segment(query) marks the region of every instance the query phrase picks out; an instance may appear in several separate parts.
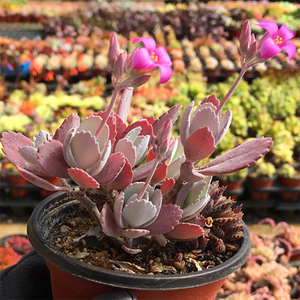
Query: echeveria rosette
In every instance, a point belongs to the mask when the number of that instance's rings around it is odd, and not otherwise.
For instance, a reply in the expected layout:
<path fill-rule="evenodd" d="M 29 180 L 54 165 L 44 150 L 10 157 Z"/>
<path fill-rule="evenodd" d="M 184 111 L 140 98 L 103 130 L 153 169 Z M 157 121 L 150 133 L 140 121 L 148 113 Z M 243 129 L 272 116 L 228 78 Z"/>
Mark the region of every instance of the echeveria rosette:
<path fill-rule="evenodd" d="M 142 236 L 149 235 L 153 236 L 163 234 L 173 229 L 175 225 L 177 225 L 182 215 L 182 211 L 179 206 L 170 204 L 162 206 L 162 196 L 161 191 L 148 185 L 144 194 L 140 200 L 139 195 L 143 188 L 145 183 L 143 182 L 134 182 L 118 195 L 114 201 L 113 208 L 110 207 L 109 203 L 105 203 L 101 212 L 101 223 L 103 232 L 109 236 L 123 236 L 129 238 L 136 238 Z"/>
<path fill-rule="evenodd" d="M 132 67 L 137 70 L 142 70 L 151 71 L 157 67 L 160 69 L 161 73 L 160 79 L 158 83 L 161 84 L 166 82 L 170 79 L 172 75 L 172 71 L 171 67 L 172 63 L 170 58 L 168 54 L 164 48 L 160 47 L 156 48 L 156 43 L 154 39 L 150 37 L 143 38 L 134 38 L 132 44 L 141 42 L 144 44 L 144 48 L 141 48 L 135 52 L 132 58 Z"/>
<path fill-rule="evenodd" d="M 257 25 L 267 30 L 269 34 L 269 36 L 262 44 L 260 49 L 261 57 L 265 59 L 268 59 L 278 54 L 281 50 L 285 50 L 288 54 L 289 58 L 289 62 L 293 58 L 296 52 L 296 46 L 292 43 L 288 41 L 294 37 L 294 33 L 288 29 L 286 25 L 282 25 L 279 29 L 275 22 L 266 20 L 259 23 Z"/>
<path fill-rule="evenodd" d="M 219 105 L 219 100 L 213 95 L 204 99 L 201 104 L 197 107 L 193 113 L 192 112 L 194 102 L 190 103 L 186 108 L 182 116 L 180 128 L 180 137 L 184 148 L 184 152 L 187 161 L 195 163 L 200 161 L 205 158 L 209 157 L 214 151 L 217 145 L 221 140 L 229 128 L 232 117 L 230 109 L 222 116 L 221 112 L 217 113 L 217 109 Z"/>
<path fill-rule="evenodd" d="M 208 202 L 210 198 L 208 194 L 208 188 L 212 177 L 209 176 L 198 182 L 194 183 L 187 183 L 181 188 L 176 197 L 175 204 L 179 206 L 183 211 L 179 224 L 174 227 L 174 229 L 169 232 L 165 235 L 167 239 L 176 240 L 192 240 L 197 238 L 203 235 L 204 233 L 203 227 L 197 221 L 197 217 L 201 212 Z"/>

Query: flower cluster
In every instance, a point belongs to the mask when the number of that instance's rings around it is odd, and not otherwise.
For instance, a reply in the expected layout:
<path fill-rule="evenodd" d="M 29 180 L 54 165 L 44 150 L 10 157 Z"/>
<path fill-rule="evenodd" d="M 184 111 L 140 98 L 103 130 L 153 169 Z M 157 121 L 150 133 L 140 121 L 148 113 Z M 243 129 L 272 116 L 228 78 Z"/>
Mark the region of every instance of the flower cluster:
<path fill-rule="evenodd" d="M 129 253 L 136 253 L 137 249 L 132 249 L 132 239 L 144 236 L 151 236 L 164 244 L 168 239 L 176 241 L 188 241 L 198 239 L 206 234 L 203 222 L 210 223 L 209 213 L 222 219 L 221 209 L 225 209 L 225 221 L 234 224 L 235 228 L 240 228 L 241 208 L 231 210 L 231 201 L 227 202 L 216 196 L 218 187 L 211 184 L 212 176 L 231 173 L 248 167 L 268 152 L 272 144 L 271 139 L 262 137 L 243 144 L 199 167 L 198 163 L 211 155 L 229 128 L 232 117 L 231 111 L 222 112 L 223 107 L 247 69 L 277 53 L 277 47 L 288 51 L 290 58 L 293 54 L 292 47 L 285 42 L 292 36 L 284 29 L 275 33 L 275 26 L 271 29 L 263 22 L 259 25 L 272 31 L 257 43 L 252 34 L 246 21 L 240 38 L 242 69 L 241 74 L 224 99 L 220 101 L 213 95 L 207 97 L 197 106 L 192 102 L 184 110 L 181 119 L 179 137 L 172 137 L 172 126 L 178 118 L 182 105 L 176 105 L 158 118 L 147 117 L 127 126 L 126 122 L 134 88 L 142 85 L 148 81 L 154 69 L 159 68 L 161 74 L 159 83 L 167 82 L 172 75 L 171 59 L 163 47 L 158 47 L 152 38 L 137 38 L 132 42 L 141 44 L 141 48 L 137 48 L 129 55 L 125 52 L 121 53 L 116 35 L 112 33 L 107 64 L 111 72 L 114 89 L 110 103 L 106 111 L 101 111 L 81 121 L 78 115 L 72 113 L 53 134 L 41 131 L 31 140 L 19 133 L 11 132 L 4 132 L 1 140 L 7 159 L 16 166 L 20 174 L 29 181 L 40 187 L 50 191 L 64 191 L 74 198 L 79 200 L 90 212 L 106 236 L 123 236 L 126 241 L 122 248 Z M 236 232 L 228 225 L 214 232 L 218 246 L 220 238 Z M 43 178 L 46 174 L 59 178 L 60 185 L 53 185 Z M 79 186 L 73 189 L 65 182 L 69 177 Z M 283 45 L 276 44 L 277 35 L 282 38 Z M 95 196 L 103 200 L 100 204 L 95 202 Z M 225 252 L 223 244 L 218 249 Z M 217 205 L 218 209 L 209 206 Z M 270 37 L 275 43 L 271 43 Z"/>

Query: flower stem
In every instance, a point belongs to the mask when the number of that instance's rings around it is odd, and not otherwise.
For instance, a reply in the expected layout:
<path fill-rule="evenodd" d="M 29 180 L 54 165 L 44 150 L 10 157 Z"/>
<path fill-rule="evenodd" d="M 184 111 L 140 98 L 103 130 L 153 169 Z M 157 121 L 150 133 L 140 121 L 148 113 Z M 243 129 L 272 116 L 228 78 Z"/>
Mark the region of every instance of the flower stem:
<path fill-rule="evenodd" d="M 151 180 L 154 174 L 159 163 L 159 161 L 156 157 L 155 159 L 155 164 L 154 164 L 152 169 L 149 174 L 141 191 L 140 194 L 139 194 L 137 199 L 141 200 L 143 196 L 147 188 L 147 187 Z"/>
<path fill-rule="evenodd" d="M 221 111 L 224 106 L 231 95 L 234 91 L 244 75 L 248 69 L 248 67 L 246 68 L 242 68 L 240 73 L 238 77 L 232 86 L 229 91 L 224 98 L 219 106 L 216 111 L 216 115 Z"/>
<path fill-rule="evenodd" d="M 109 105 L 108 109 L 107 109 L 103 118 L 95 134 L 95 138 L 97 138 L 101 132 L 108 119 L 111 112 L 113 108 L 117 98 L 119 94 L 123 87 L 119 86 L 120 87 L 116 87 L 112 96 L 112 98 Z"/>

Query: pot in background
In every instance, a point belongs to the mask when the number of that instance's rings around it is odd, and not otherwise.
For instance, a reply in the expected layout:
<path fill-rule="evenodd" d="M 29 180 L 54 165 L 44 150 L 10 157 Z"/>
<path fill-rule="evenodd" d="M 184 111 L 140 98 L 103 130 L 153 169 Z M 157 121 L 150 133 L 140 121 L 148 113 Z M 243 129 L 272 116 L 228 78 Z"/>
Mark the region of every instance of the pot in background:
<path fill-rule="evenodd" d="M 249 176 L 248 175 L 247 180 L 251 187 L 252 186 L 256 188 L 264 188 L 271 187 L 273 184 L 275 180 L 275 177 L 271 178 L 256 178 Z M 257 191 L 251 190 L 250 192 L 252 199 L 257 200 L 268 200 L 270 194 L 269 192 Z"/>
<path fill-rule="evenodd" d="M 11 175 L 6 175 L 6 181 L 12 185 L 24 185 L 28 183 L 28 181 L 19 175 L 15 176 Z M 30 192 L 26 189 L 18 189 L 10 188 L 10 193 L 11 191 L 12 196 L 17 198 L 19 197 L 23 197 L 25 196 Z"/>
<path fill-rule="evenodd" d="M 30 241 L 37 252 L 46 260 L 51 276 L 53 299 L 92 299 L 98 295 L 115 289 L 122 288 L 128 289 L 131 292 L 140 300 L 156 300 L 160 299 L 169 300 L 180 300 L 184 299 L 195 300 L 214 300 L 226 277 L 238 269 L 245 263 L 250 251 L 250 237 L 248 229 L 245 226 L 244 231 L 245 236 L 243 240 L 239 251 L 231 258 L 222 264 L 207 270 L 187 274 L 165 275 L 147 275 L 131 274 L 110 270 L 89 265 L 68 256 L 58 250 L 46 240 L 53 227 L 61 222 L 66 216 L 73 217 L 77 214 L 80 204 L 77 200 L 70 199 L 65 193 L 60 192 L 48 197 L 38 204 L 31 216 L 28 223 L 28 234 Z"/>
<path fill-rule="evenodd" d="M 300 178 L 289 178 L 281 176 L 279 176 L 279 184 L 285 187 L 292 188 L 300 187 Z M 280 193 L 281 196 L 283 200 L 292 201 L 296 201 L 300 199 L 300 193 L 296 191 L 294 191 L 289 192 L 284 192 Z"/>

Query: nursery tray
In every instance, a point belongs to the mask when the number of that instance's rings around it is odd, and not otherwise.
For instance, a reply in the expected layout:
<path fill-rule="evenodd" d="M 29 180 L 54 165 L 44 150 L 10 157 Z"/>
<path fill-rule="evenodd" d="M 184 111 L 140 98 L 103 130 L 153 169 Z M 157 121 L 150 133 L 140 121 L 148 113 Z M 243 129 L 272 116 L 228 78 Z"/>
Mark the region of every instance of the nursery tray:
<path fill-rule="evenodd" d="M 22 38 L 34 39 L 38 37 L 43 38 L 46 36 L 45 30 L 43 25 L 38 23 L 1 23 L 0 28 L 0 36 L 5 36 L 16 40 L 20 40 Z"/>

